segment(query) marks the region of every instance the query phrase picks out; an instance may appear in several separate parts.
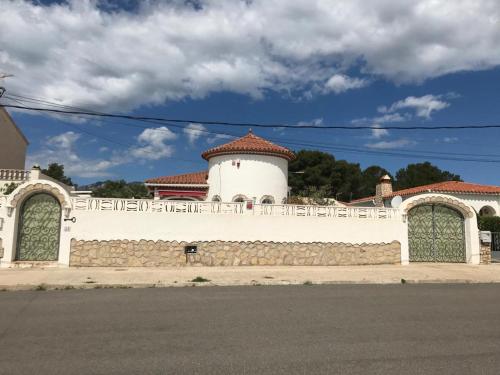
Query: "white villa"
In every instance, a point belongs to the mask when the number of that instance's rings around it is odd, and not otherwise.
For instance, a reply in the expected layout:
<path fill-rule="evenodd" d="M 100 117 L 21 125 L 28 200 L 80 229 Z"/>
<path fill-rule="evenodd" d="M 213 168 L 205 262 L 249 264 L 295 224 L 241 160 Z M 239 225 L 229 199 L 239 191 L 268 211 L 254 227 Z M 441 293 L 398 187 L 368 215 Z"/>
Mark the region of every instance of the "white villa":
<path fill-rule="evenodd" d="M 9 195 L 0 195 L 0 267 L 44 266 L 109 267 L 143 267 L 324 265 L 408 264 L 412 262 L 461 262 L 475 264 L 490 263 L 490 243 L 486 234 L 480 238 L 477 223 L 477 215 L 498 215 L 500 188 L 466 183 L 445 183 L 394 192 L 389 179 L 384 178 L 378 186 L 376 196 L 353 202 L 351 206 L 332 205 L 326 206 L 285 204 L 288 193 L 288 162 L 296 156 L 289 150 L 250 133 L 245 136 L 223 145 L 208 150 L 201 155 L 208 163 L 208 171 L 149 179 L 145 183 L 154 194 L 154 199 L 130 199 L 98 198 L 78 194 L 69 187 L 42 174 L 39 168 L 26 171 L 16 164 L 0 170 L 0 183 L 15 182 L 19 184 Z M 9 128 L 0 127 L 0 139 L 17 131 L 8 123 Z M 402 197 L 393 201 L 395 195 Z"/>
<path fill-rule="evenodd" d="M 295 158 L 293 152 L 288 149 L 257 136 L 250 130 L 248 134 L 229 143 L 209 149 L 202 154 L 203 158 L 208 161 L 208 171 L 171 176 L 166 176 L 148 179 L 145 183 L 157 199 L 180 200 L 191 200 L 221 202 L 249 202 L 265 204 L 285 203 L 288 195 L 288 162 Z"/>

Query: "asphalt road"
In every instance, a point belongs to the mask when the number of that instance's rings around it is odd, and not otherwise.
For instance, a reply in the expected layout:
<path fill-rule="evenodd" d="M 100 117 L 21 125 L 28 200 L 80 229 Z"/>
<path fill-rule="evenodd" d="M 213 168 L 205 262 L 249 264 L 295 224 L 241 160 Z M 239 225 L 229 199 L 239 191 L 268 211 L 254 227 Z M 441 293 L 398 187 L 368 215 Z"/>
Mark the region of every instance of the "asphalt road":
<path fill-rule="evenodd" d="M 288 374 L 500 374 L 500 285 L 406 285 L 385 286 L 335 285 L 329 286 L 220 287 L 197 287 L 150 289 L 81 290 L 0 293 L 0 374 Z"/>

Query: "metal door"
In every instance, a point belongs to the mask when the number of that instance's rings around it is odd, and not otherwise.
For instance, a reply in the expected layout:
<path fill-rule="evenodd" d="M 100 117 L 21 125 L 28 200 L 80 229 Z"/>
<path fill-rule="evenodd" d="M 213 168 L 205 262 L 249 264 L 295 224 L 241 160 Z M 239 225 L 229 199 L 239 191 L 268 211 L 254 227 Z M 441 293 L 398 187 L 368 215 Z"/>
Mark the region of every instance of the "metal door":
<path fill-rule="evenodd" d="M 57 199 L 50 194 L 42 193 L 38 193 L 31 196 L 22 204 L 19 219 L 17 247 L 16 259 L 23 261 L 53 261 L 58 259 L 59 242 L 61 221 L 61 207 Z"/>
<path fill-rule="evenodd" d="M 420 205 L 410 210 L 408 214 L 408 225 L 409 245 L 410 261 L 417 262 L 465 262 L 465 242 L 464 219 L 463 215 L 459 212 L 449 207 L 442 205 L 429 204 L 427 205 Z"/>
<path fill-rule="evenodd" d="M 496 251 L 500 252 L 500 232 L 491 232 L 491 251 Z"/>

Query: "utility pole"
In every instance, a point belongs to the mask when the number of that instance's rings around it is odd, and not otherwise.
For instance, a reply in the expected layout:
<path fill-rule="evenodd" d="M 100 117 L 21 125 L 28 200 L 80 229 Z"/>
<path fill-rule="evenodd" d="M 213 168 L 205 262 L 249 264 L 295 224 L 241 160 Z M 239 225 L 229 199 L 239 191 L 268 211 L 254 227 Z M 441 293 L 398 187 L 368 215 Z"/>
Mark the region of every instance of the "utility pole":
<path fill-rule="evenodd" d="M 12 74 L 0 73 L 0 80 L 2 80 L 9 77 L 13 77 L 13 75 Z M 0 86 L 0 99 L 3 96 L 6 91 L 6 88 L 2 86 Z"/>

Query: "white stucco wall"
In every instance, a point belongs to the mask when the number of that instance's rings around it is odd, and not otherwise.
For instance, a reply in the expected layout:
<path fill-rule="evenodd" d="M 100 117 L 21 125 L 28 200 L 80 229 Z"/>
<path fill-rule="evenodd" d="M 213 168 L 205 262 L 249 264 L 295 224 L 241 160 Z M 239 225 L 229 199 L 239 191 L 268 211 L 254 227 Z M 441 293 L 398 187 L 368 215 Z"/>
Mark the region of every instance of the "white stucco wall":
<path fill-rule="evenodd" d="M 252 201 L 255 197 L 256 203 L 260 202 L 263 196 L 269 195 L 274 198 L 274 202 L 279 204 L 287 197 L 288 187 L 288 160 L 279 157 L 263 155 L 253 155 L 240 154 L 236 155 L 224 155 L 212 157 L 209 161 L 209 169 L 208 180 L 209 188 L 207 200 L 212 200 L 213 196 L 218 195 L 225 202 L 231 202 L 236 195 L 242 194 Z M 239 168 L 237 163 L 239 159 Z"/>
<path fill-rule="evenodd" d="M 322 242 L 357 244 L 372 244 L 389 243 L 402 240 L 404 224 L 400 214 L 395 210 L 366 209 L 301 206 L 282 206 L 256 205 L 250 210 L 243 204 L 222 204 L 215 214 L 211 211 L 212 203 L 194 202 L 167 202 L 148 200 L 126 200 L 73 198 L 71 211 L 64 211 L 64 218 L 75 218 L 76 222 L 62 221 L 58 263 L 68 266 L 71 239 L 84 240 L 143 240 L 186 241 L 190 242 L 203 241 L 254 241 L 299 242 L 303 243 Z M 0 265 L 7 267 L 15 259 L 16 243 L 16 232 L 19 210 L 14 208 L 9 216 L 4 203 L 0 209 L 0 217 L 4 217 L 5 221 L 0 233 L 0 238 L 4 239 L 5 253 Z"/>
<path fill-rule="evenodd" d="M 66 190 L 51 181 L 37 180 L 22 185 L 10 196 L 0 198 L 0 235 L 5 252 L 0 266 L 8 267 L 15 258 L 17 226 L 22 201 L 40 187 L 58 195 L 63 209 L 58 263 L 62 265 L 69 265 L 71 239 L 82 240 L 155 240 L 192 242 L 201 241 L 251 241 L 298 242 L 302 243 L 321 242 L 356 244 L 377 244 L 397 241 L 401 243 L 401 260 L 404 265 L 409 262 L 407 213 L 411 205 L 433 203 L 447 204 L 463 212 L 465 217 L 466 261 L 473 264 L 479 264 L 479 246 L 476 216 L 467 202 L 441 194 L 430 194 L 414 197 L 404 201 L 399 209 L 319 206 L 269 205 L 255 205 L 250 209 L 244 204 L 197 202 L 175 202 L 148 200 L 105 199 L 87 198 L 70 198 Z M 29 191 L 29 184 L 37 189 Z M 63 220 L 74 218 L 75 222 Z"/>
<path fill-rule="evenodd" d="M 477 214 L 483 207 L 487 206 L 491 207 L 495 212 L 495 216 L 500 216 L 500 195 L 482 194 L 467 194 L 451 193 L 447 193 L 444 195 L 452 196 L 457 198 L 465 202 L 472 207 Z M 388 199 L 384 201 L 384 207 L 391 207 L 391 201 L 392 200 Z M 404 201 L 414 197 L 422 196 L 424 194 L 415 194 L 417 195 L 403 197 Z"/>
<path fill-rule="evenodd" d="M 460 199 L 468 204 L 474 208 L 474 209 L 478 214 L 482 207 L 488 206 L 492 208 L 495 212 L 495 216 L 500 216 L 500 196 L 496 195 L 492 195 L 482 194 L 483 195 L 475 194 L 450 194 Z"/>

